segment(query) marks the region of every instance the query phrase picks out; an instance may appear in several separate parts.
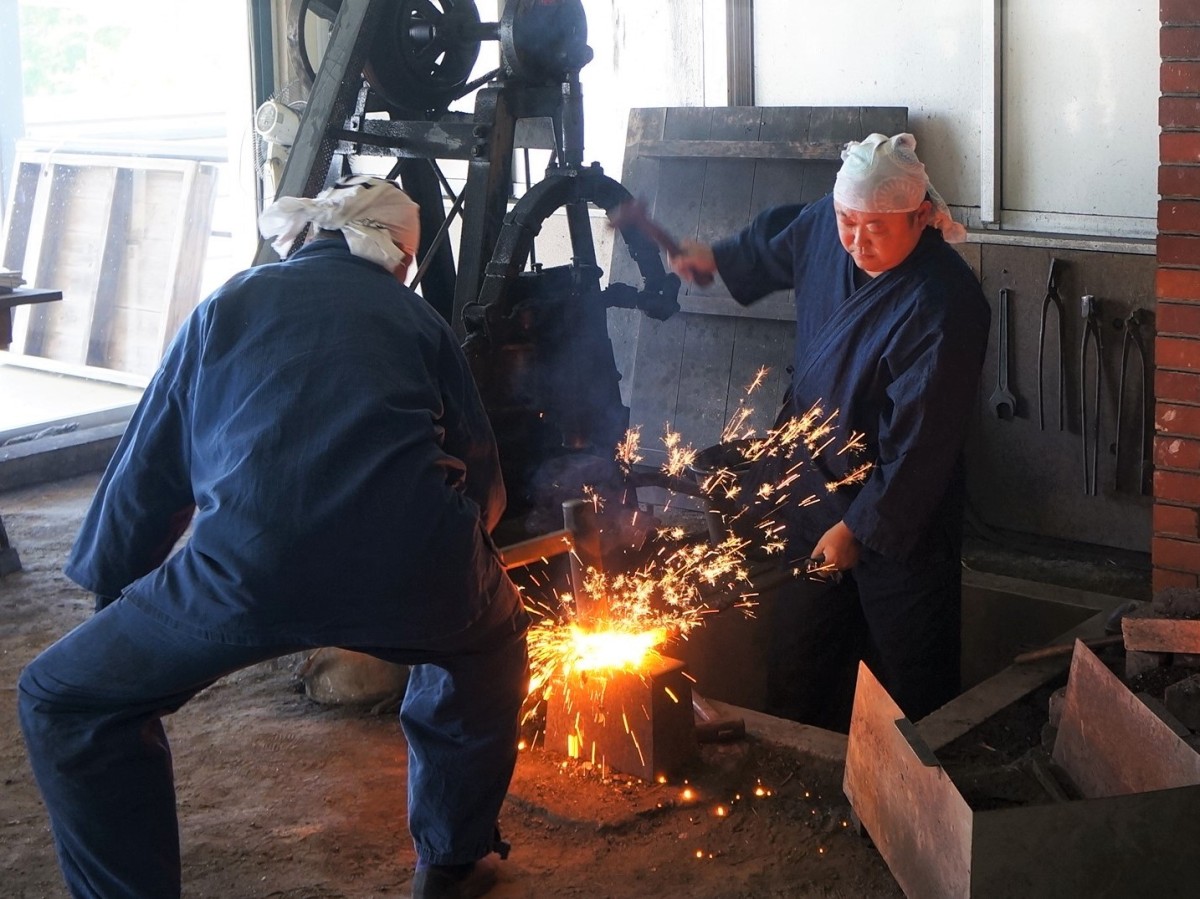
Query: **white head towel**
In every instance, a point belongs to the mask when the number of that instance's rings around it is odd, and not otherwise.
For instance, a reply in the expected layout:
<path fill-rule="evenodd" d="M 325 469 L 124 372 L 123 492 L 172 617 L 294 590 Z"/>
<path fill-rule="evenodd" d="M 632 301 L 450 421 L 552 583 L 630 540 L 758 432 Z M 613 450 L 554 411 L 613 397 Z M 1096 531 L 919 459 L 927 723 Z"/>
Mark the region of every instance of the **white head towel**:
<path fill-rule="evenodd" d="M 916 139 L 912 134 L 902 133 L 890 138 L 874 132 L 861 142 L 849 142 L 842 154 L 843 164 L 837 176 L 833 193 L 834 199 L 845 207 L 859 211 L 884 213 L 907 212 L 917 209 L 928 194 L 933 206 L 932 225 L 940 229 L 948 242 L 960 242 L 966 238 L 966 229 L 953 219 L 945 202 L 929 181 L 924 165 L 915 154 Z"/>
<path fill-rule="evenodd" d="M 338 181 L 334 186 L 323 191 L 315 198 L 283 197 L 266 208 L 259 217 L 259 229 L 264 238 L 271 239 L 273 247 L 282 258 L 308 223 L 321 229 L 342 231 L 352 254 L 376 263 L 391 272 L 406 261 L 404 256 L 415 257 L 420 238 L 419 208 L 395 182 L 371 176 L 353 175 Z"/>

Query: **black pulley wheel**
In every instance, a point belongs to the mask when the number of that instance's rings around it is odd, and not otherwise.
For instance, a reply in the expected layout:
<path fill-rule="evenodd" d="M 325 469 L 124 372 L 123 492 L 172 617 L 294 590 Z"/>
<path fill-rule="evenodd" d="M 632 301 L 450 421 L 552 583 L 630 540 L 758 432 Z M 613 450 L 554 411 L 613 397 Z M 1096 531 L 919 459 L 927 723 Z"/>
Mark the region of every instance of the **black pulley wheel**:
<path fill-rule="evenodd" d="M 371 46 L 363 74 L 379 98 L 393 111 L 408 117 L 442 113 L 461 95 L 478 58 L 481 42 L 480 16 L 473 0 L 396 0 L 385 12 Z M 319 63 L 307 45 L 305 22 L 310 14 L 326 20 L 331 28 L 341 6 L 341 0 L 290 0 L 287 30 L 289 55 L 293 67 L 306 86 L 312 86 Z"/>
<path fill-rule="evenodd" d="M 387 104 L 397 109 L 427 113 L 442 112 L 458 97 L 469 78 L 480 53 L 479 12 L 473 0 L 399 0 L 385 14 L 371 48 L 364 74 L 371 86 Z"/>

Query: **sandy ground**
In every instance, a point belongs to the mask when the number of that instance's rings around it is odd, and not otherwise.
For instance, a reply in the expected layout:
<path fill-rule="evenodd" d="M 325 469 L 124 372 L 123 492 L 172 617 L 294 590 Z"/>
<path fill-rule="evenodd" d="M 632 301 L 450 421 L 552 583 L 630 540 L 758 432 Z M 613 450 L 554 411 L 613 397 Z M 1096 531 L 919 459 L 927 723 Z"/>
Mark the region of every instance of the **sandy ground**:
<path fill-rule="evenodd" d="M 685 798 L 683 783 L 655 784 L 596 770 L 541 749 L 522 752 L 500 825 L 514 848 L 492 897 L 611 897 L 834 897 L 868 899 L 902 896 L 879 854 L 851 828 L 838 766 L 750 739 L 706 748 L 687 780 L 696 798 Z M 394 712 L 319 705 L 297 690 L 296 656 L 260 665 L 220 681 L 166 722 L 175 758 L 186 897 L 327 899 L 408 896 L 414 860 L 405 815 L 405 747 Z M 90 477 L 0 494 L 0 512 L 24 569 L 0 579 L 0 775 L 0 893 L 11 899 L 63 896 L 45 813 L 31 776 L 15 720 L 15 683 L 21 667 L 46 645 L 90 614 L 92 600 L 59 571 L 97 479 Z M 760 783 L 771 795 L 754 797 Z"/>

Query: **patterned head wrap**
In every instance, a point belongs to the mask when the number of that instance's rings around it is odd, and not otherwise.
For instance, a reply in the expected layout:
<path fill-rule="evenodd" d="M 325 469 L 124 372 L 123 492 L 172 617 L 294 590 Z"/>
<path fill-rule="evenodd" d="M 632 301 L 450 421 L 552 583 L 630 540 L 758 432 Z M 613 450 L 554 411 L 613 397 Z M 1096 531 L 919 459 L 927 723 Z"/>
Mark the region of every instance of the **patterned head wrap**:
<path fill-rule="evenodd" d="M 323 191 L 315 198 L 283 197 L 268 206 L 259 217 L 259 229 L 264 238 L 272 239 L 272 246 L 281 257 L 287 253 L 297 237 L 310 222 L 319 229 L 342 231 L 352 254 L 376 263 L 391 272 L 406 261 L 404 256 L 415 257 L 420 237 L 419 208 L 394 181 L 370 176 L 354 175 L 338 181 L 334 186 Z"/>
<path fill-rule="evenodd" d="M 836 201 L 844 206 L 858 211 L 883 213 L 908 212 L 917 209 L 928 194 L 933 206 L 932 225 L 941 230 L 947 242 L 960 242 L 966 238 L 966 229 L 953 219 L 945 202 L 929 181 L 924 165 L 915 154 L 916 139 L 912 134 L 902 133 L 890 138 L 874 132 L 861 142 L 849 142 L 841 155 L 843 162 L 836 179 L 833 194 Z"/>

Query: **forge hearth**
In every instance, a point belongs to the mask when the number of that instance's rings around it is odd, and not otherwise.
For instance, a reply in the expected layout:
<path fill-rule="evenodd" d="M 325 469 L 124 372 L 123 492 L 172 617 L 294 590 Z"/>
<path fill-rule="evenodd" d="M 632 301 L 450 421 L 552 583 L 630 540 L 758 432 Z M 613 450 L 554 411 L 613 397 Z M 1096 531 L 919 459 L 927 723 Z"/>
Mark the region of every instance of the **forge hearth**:
<path fill-rule="evenodd" d="M 552 751 L 650 781 L 678 776 L 696 757 L 697 751 L 691 685 L 682 662 L 659 655 L 636 669 L 605 669 L 572 673 L 553 679 L 546 692 L 545 746 Z"/>
<path fill-rule="evenodd" d="M 1194 811 L 1200 796 L 1200 756 L 1179 731 L 1136 695 L 1083 643 L 1076 641 L 1051 752 L 1030 752 L 1019 764 L 1003 759 L 995 771 L 1010 783 L 1025 776 L 1024 792 L 1010 791 L 1007 802 L 982 807 L 967 794 L 866 666 L 861 666 L 847 751 L 844 788 L 857 818 L 882 855 L 905 894 L 913 899 L 1014 897 L 1195 896 L 1200 870 L 1193 848 L 1200 839 L 1200 818 Z"/>

